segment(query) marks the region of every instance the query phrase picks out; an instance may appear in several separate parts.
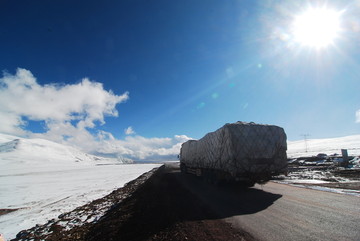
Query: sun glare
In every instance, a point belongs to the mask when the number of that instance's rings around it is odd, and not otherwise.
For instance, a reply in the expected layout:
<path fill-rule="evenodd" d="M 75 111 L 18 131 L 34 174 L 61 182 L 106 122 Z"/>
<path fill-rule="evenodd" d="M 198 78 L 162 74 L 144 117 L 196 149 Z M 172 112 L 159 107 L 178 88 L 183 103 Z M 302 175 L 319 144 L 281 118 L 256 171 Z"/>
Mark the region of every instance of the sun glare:
<path fill-rule="evenodd" d="M 311 8 L 302 14 L 295 17 L 293 25 L 293 32 L 294 40 L 302 45 L 318 48 L 323 48 L 328 46 L 334 43 L 334 41 L 338 36 L 340 28 L 340 12 L 324 8 Z"/>

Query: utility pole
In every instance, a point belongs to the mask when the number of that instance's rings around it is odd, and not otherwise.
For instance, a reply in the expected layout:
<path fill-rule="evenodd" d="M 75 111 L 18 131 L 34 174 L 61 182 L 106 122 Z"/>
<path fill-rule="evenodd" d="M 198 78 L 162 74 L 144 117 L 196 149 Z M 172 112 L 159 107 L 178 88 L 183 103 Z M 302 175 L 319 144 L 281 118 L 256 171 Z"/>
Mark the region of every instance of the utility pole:
<path fill-rule="evenodd" d="M 307 154 L 308 151 L 307 138 L 307 137 L 311 135 L 307 134 L 302 134 L 301 136 L 305 137 L 304 138 L 305 146 L 305 150 Z"/>

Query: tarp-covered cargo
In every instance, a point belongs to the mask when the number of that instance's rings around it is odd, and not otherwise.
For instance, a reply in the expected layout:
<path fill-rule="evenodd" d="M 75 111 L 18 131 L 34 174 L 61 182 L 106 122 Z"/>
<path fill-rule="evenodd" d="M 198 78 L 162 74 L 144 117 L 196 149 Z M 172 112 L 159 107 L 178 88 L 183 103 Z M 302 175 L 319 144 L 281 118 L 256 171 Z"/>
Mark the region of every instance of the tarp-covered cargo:
<path fill-rule="evenodd" d="M 221 128 L 213 132 L 209 133 L 199 140 L 191 140 L 182 144 L 180 155 L 180 160 L 182 165 L 191 168 L 198 168 L 204 170 L 218 170 L 229 174 L 233 177 L 251 177 L 255 180 L 261 176 L 256 174 L 262 174 L 262 176 L 267 176 L 285 171 L 287 167 L 287 161 L 286 152 L 287 148 L 286 135 L 283 129 L 277 126 L 271 125 L 264 125 L 252 123 L 236 122 L 237 123 L 227 124 Z"/>

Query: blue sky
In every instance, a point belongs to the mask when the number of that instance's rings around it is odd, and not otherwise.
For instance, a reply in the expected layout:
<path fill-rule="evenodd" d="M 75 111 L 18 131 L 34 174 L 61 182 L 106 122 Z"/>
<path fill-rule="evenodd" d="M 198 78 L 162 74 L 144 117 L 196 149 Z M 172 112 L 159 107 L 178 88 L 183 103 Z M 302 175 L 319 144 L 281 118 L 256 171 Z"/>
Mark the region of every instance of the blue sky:
<path fill-rule="evenodd" d="M 358 134 L 360 129 L 360 113 L 357 121 L 356 113 L 360 108 L 360 45 L 360 5 L 355 1 L 246 1 L 194 0 L 168 1 L 124 0 L 120 1 L 2 1 L 0 5 L 2 12 L 0 16 L 0 69 L 15 77 L 17 67 L 31 71 L 39 86 L 54 85 L 63 86 L 79 84 L 86 76 L 90 81 L 103 83 L 103 93 L 111 91 L 119 97 L 128 91 L 128 98 L 115 103 L 118 116 L 104 113 L 104 122 L 94 119 L 95 126 L 85 128 L 93 136 L 100 131 L 111 133 L 115 139 L 122 140 L 127 137 L 125 129 L 131 126 L 137 136 L 145 138 L 171 138 L 176 135 L 199 138 L 229 122 L 242 121 L 279 125 L 284 128 L 290 140 L 302 139 L 302 134 L 310 134 L 312 138 L 335 137 Z M 341 11 L 341 32 L 332 45 L 320 50 L 295 43 L 283 37 L 294 16 L 315 3 Z M 33 133 L 46 132 L 50 117 L 34 117 L 30 114 L 21 114 L 23 130 Z M 79 120 L 73 118 L 67 122 L 76 125 Z M 4 116 L 10 110 L 3 110 Z"/>

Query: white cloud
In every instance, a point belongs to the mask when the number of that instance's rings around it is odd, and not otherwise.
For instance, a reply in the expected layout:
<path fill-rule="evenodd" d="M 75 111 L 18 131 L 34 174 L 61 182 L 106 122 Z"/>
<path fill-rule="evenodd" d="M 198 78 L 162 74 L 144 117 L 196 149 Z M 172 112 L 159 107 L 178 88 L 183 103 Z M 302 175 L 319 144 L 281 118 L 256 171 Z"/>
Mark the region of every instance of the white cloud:
<path fill-rule="evenodd" d="M 130 135 L 135 134 L 135 132 L 132 127 L 133 126 L 129 126 L 129 127 L 124 130 L 124 131 L 126 135 Z"/>
<path fill-rule="evenodd" d="M 40 85 L 30 71 L 18 68 L 15 76 L 7 73 L 0 80 L 0 132 L 10 134 L 51 140 L 59 143 L 71 145 L 90 153 L 100 153 L 119 157 L 145 161 L 156 160 L 174 160 L 179 152 L 182 143 L 191 138 L 179 135 L 172 138 L 146 138 L 138 135 L 134 136 L 135 132 L 131 126 L 124 130 L 127 135 L 124 140 L 117 139 L 110 133 L 96 129 L 98 123 L 105 124 L 104 116 L 119 116 L 115 106 L 129 99 L 128 92 L 118 96 L 111 91 L 106 91 L 101 83 L 93 82 L 85 78 L 78 84 L 58 85 L 54 84 Z M 29 120 L 38 121 L 45 121 L 45 133 L 33 133 L 26 129 L 26 123 L 24 117 Z M 90 133 L 88 129 L 92 129 L 95 134 Z"/>
<path fill-rule="evenodd" d="M 109 91 L 104 90 L 102 84 L 97 82 L 92 82 L 85 77 L 79 84 L 71 84 L 60 86 L 55 84 L 39 85 L 30 71 L 18 68 L 15 75 L 5 74 L 0 80 L 0 112 L 2 117 L 0 121 L 0 131 L 10 133 L 19 130 L 21 122 L 23 116 L 25 116 L 30 120 L 44 120 L 51 123 L 64 123 L 70 121 L 77 121 L 77 128 L 83 128 L 87 127 L 91 128 L 95 127 L 95 122 L 97 121 L 104 125 L 104 116 L 117 116 L 116 104 L 126 101 L 128 98 L 128 93 L 118 96 Z"/>
<path fill-rule="evenodd" d="M 356 123 L 360 123 L 360 109 L 356 111 L 355 115 L 356 119 Z"/>
<path fill-rule="evenodd" d="M 103 140 L 102 145 L 98 148 L 98 152 L 106 154 L 115 154 L 129 158 L 137 160 L 155 161 L 158 160 L 175 160 L 180 150 L 182 142 L 192 139 L 184 135 L 176 135 L 172 138 L 147 138 L 140 136 L 128 136 L 123 140 L 111 139 L 107 140 Z"/>

